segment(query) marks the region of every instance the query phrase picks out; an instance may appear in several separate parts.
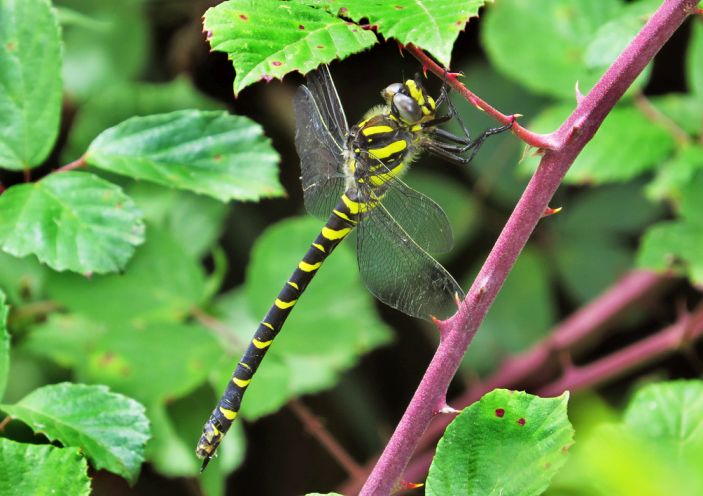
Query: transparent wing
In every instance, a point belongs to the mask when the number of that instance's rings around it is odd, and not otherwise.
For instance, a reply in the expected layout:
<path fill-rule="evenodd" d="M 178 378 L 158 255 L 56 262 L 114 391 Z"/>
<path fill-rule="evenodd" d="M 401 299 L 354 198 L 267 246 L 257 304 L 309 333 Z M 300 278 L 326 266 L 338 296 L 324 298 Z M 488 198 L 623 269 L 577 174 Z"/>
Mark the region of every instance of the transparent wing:
<path fill-rule="evenodd" d="M 439 318 L 447 318 L 456 312 L 455 294 L 462 296 L 463 292 L 458 284 L 445 268 L 420 247 L 394 219 L 382 203 L 370 211 L 365 213 L 359 224 L 357 238 L 357 251 L 359 267 L 362 278 L 367 287 L 378 299 L 408 315 L 426 319 L 435 316 Z"/>
<path fill-rule="evenodd" d="M 415 242 L 422 249 L 431 253 L 443 253 L 449 251 L 453 244 L 453 237 L 448 218 L 440 206 L 427 196 L 411 188 L 401 180 L 397 178 L 393 178 L 387 183 L 388 189 L 382 199 L 383 204 L 390 215 Z"/>
<path fill-rule="evenodd" d="M 299 88 L 294 99 L 294 105 L 296 120 L 296 131 L 295 142 L 297 151 L 301 161 L 301 176 L 306 208 L 313 215 L 326 218 L 334 207 L 344 190 L 345 181 L 343 172 L 345 139 L 348 133 L 346 119 L 328 70 L 325 65 L 308 76 L 308 84 Z"/>

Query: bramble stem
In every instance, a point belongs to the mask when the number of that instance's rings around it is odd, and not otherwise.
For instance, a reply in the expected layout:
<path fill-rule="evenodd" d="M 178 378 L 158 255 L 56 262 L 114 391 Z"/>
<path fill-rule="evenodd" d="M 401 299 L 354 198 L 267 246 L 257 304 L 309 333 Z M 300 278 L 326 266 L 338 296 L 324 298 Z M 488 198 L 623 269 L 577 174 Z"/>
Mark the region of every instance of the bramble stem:
<path fill-rule="evenodd" d="M 545 153 L 537 170 L 530 181 L 458 311 L 453 317 L 440 323 L 443 337 L 427 370 L 395 431 L 360 494 L 366 496 L 390 494 L 397 484 L 420 439 L 435 414 L 434 407 L 445 401 L 446 391 L 460 364 L 464 354 L 519 255 L 572 163 L 600 126 L 607 115 L 634 80 L 686 18 L 693 13 L 699 0 L 665 0 L 662 5 L 586 96 L 579 103 L 575 110 L 555 133 L 549 136 L 555 141 Z"/>
<path fill-rule="evenodd" d="M 534 133 L 521 126 L 516 119 L 519 116 L 513 115 L 505 115 L 484 101 L 472 92 L 458 80 L 455 73 L 449 73 L 432 59 L 423 51 L 412 44 L 408 44 L 405 48 L 422 64 L 424 68 L 428 69 L 453 88 L 474 106 L 499 122 L 505 125 L 513 123 L 511 130 L 514 134 L 527 144 L 538 148 L 547 149 L 554 148 L 557 143 L 552 139 L 551 135 L 545 135 Z"/>
<path fill-rule="evenodd" d="M 55 173 L 62 172 L 75 169 L 80 168 L 87 166 L 86 158 L 85 154 L 76 160 L 65 165 L 60 167 L 54 171 Z"/>

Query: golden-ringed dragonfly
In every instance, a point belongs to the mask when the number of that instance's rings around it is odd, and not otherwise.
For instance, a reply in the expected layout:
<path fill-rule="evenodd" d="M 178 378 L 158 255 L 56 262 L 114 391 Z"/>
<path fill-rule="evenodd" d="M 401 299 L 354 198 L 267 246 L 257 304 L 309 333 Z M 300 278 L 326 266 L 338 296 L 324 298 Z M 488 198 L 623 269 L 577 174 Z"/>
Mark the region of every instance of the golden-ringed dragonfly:
<path fill-rule="evenodd" d="M 463 125 L 465 136 L 457 136 L 437 127 L 456 115 L 444 89 L 436 102 L 427 92 L 418 77 L 390 85 L 381 92 L 386 104 L 372 108 L 365 117 L 350 129 L 327 66 L 323 66 L 308 76 L 307 84 L 300 87 L 294 99 L 297 130 L 295 142 L 301 165 L 305 207 L 310 213 L 328 220 L 264 317 L 237 366 L 220 401 L 205 424 L 196 451 L 205 468 L 239 411 L 242 398 L 261 362 L 291 311 L 322 264 L 340 242 L 355 228 L 359 270 L 366 286 L 379 300 L 408 315 L 426 319 L 431 317 L 444 318 L 451 316 L 456 310 L 456 300 L 463 292 L 453 277 L 429 254 L 449 251 L 453 241 L 449 222 L 443 210 L 431 199 L 407 186 L 401 178 L 417 155 L 424 150 L 454 163 L 467 164 L 486 137 L 504 130 L 511 126 L 488 130 L 472 141 Z M 451 111 L 446 115 L 438 115 L 438 107 L 446 101 Z"/>

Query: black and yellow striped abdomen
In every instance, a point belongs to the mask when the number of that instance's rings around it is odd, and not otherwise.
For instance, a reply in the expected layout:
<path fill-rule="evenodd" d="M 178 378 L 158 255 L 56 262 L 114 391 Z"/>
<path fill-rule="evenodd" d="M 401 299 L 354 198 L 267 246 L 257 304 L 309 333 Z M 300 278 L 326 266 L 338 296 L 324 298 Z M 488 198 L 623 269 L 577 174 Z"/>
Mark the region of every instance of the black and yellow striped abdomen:
<path fill-rule="evenodd" d="M 291 311 L 324 261 L 335 248 L 354 228 L 361 212 L 365 210 L 366 204 L 358 203 L 352 193 L 343 195 L 328 220 L 291 276 L 279 293 L 271 307 L 257 329 L 242 358 L 238 363 L 221 399 L 205 425 L 196 450 L 198 456 L 204 459 L 203 470 L 207 463 L 238 414 L 243 396 L 261 362 Z"/>

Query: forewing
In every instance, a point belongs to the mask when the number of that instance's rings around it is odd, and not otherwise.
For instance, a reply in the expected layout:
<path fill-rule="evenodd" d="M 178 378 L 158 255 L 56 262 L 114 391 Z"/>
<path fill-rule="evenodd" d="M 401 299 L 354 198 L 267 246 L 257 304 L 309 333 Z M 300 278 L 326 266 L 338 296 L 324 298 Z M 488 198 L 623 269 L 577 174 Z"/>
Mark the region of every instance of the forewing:
<path fill-rule="evenodd" d="M 312 73 L 308 79 L 308 86 L 300 86 L 294 99 L 294 105 L 296 121 L 296 134 L 295 139 L 296 149 L 301 160 L 301 177 L 306 208 L 313 215 L 324 218 L 328 216 L 343 192 L 345 182 L 343 170 L 344 159 L 343 150 L 345 137 L 348 132 L 344 114 L 326 66 L 322 66 L 319 70 Z"/>
<path fill-rule="evenodd" d="M 456 310 L 456 295 L 462 296 L 463 292 L 450 273 L 415 242 L 405 230 L 400 227 L 381 203 L 363 216 L 358 226 L 357 245 L 359 267 L 362 278 L 367 287 L 378 299 L 408 315 L 428 319 L 432 316 L 444 319 L 454 314 Z"/>

